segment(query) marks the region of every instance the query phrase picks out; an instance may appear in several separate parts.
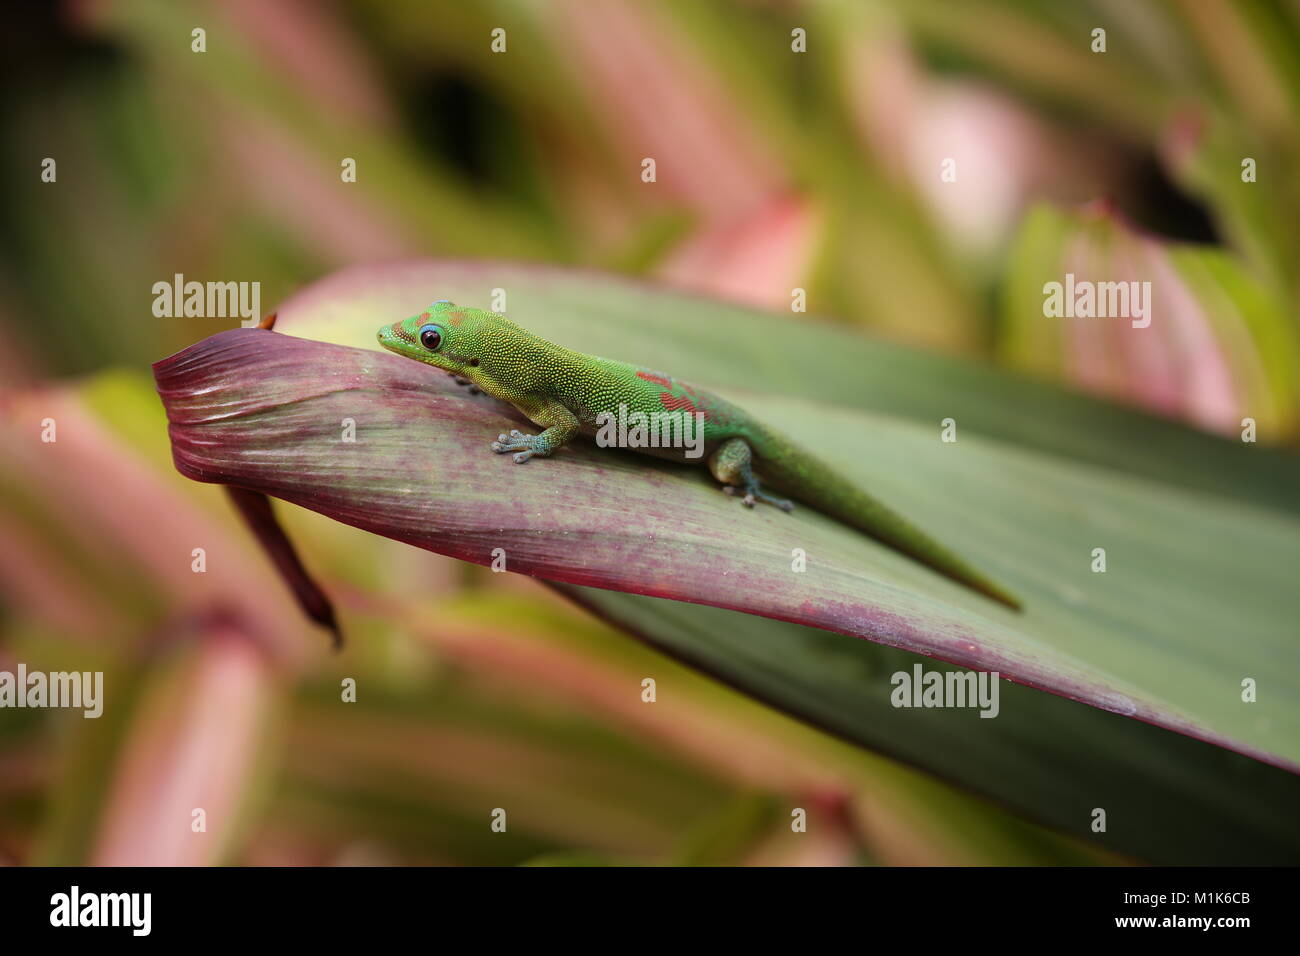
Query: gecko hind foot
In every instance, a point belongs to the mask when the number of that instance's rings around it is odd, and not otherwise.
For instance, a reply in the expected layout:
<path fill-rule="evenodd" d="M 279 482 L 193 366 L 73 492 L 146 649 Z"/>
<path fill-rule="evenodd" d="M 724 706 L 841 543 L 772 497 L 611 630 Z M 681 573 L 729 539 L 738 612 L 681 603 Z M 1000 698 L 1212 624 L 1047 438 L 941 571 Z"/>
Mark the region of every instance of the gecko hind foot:
<path fill-rule="evenodd" d="M 785 512 L 791 512 L 794 506 L 791 501 L 768 494 L 762 490 L 760 480 L 752 470 L 753 450 L 743 438 L 735 437 L 728 440 L 715 450 L 708 463 L 711 473 L 723 486 L 725 492 L 730 495 L 738 495 L 743 490 L 742 504 L 752 509 L 757 501 L 770 504 Z"/>

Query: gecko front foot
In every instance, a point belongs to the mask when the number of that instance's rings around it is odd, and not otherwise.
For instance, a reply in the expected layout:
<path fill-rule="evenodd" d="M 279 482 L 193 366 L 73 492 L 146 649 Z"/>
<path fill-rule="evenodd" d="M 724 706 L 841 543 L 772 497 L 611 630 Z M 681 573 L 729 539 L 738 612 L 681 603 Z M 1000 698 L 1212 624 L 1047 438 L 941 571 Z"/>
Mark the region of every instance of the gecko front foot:
<path fill-rule="evenodd" d="M 498 453 L 519 452 L 513 456 L 514 463 L 521 464 L 525 462 L 535 454 L 545 454 L 539 446 L 540 436 L 523 433 L 517 430 L 513 430 L 508 434 L 499 434 L 497 440 L 492 442 L 491 446 L 493 451 Z"/>

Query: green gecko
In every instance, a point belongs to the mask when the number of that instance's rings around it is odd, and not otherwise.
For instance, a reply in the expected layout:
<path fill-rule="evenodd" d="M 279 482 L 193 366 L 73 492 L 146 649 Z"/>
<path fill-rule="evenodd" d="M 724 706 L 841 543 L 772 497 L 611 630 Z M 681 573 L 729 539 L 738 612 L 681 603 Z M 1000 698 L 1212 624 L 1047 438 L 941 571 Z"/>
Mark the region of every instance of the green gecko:
<path fill-rule="evenodd" d="M 377 339 L 385 349 L 444 370 L 462 384 L 509 403 L 543 430 L 535 435 L 513 430 L 490 444 L 497 453 L 512 453 L 516 464 L 551 455 L 577 435 L 596 437 L 605 419 L 621 412 L 663 416 L 664 411 L 698 415 L 703 427 L 702 449 L 693 463 L 705 463 L 729 495 L 741 490 L 746 507 L 761 501 L 790 512 L 793 503 L 765 492 L 755 471 L 770 485 L 908 555 L 940 573 L 1018 611 L 1020 602 L 955 554 L 788 439 L 759 422 L 737 406 L 698 387 L 639 366 L 583 354 L 549 342 L 517 326 L 502 315 L 439 300 L 422 312 L 379 329 Z M 637 447 L 636 451 L 691 462 L 684 448 Z"/>

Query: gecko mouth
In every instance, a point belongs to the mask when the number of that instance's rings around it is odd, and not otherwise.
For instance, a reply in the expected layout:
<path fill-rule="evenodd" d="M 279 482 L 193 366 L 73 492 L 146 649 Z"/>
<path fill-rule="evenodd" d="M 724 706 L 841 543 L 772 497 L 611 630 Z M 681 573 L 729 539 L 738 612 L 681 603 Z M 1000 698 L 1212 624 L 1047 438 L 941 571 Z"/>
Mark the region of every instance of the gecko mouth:
<path fill-rule="evenodd" d="M 418 340 L 409 332 L 405 330 L 401 321 L 393 323 L 389 330 L 393 336 L 402 341 L 412 345 L 419 345 Z"/>

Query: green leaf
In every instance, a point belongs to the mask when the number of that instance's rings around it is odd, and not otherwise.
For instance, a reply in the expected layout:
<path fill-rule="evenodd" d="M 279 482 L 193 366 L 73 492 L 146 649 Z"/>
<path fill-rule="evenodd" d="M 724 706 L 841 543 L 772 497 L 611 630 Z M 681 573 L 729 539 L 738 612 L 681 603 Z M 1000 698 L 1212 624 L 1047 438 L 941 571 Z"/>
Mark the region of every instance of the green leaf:
<path fill-rule="evenodd" d="M 938 774 L 1037 821 L 1119 852 L 1164 865 L 1294 864 L 1300 856 L 1293 820 L 1300 787 L 1294 774 L 1224 749 L 1061 697 L 1001 681 L 999 718 L 984 721 L 971 711 L 948 708 L 895 709 L 886 695 L 890 676 L 920 666 L 944 673 L 958 669 L 910 652 L 774 620 L 611 591 L 563 586 L 559 589 L 597 615 L 669 655 L 839 737 Z M 1091 828 L 1096 807 L 1107 813 L 1107 831 L 1099 834 Z"/>
<path fill-rule="evenodd" d="M 762 395 L 723 389 L 931 531 L 1026 600 L 1024 615 L 1004 610 L 809 509 L 747 512 L 720 494 L 706 473 L 583 445 L 521 467 L 488 451 L 488 441 L 517 418 L 487 398 L 468 396 L 430 368 L 378 351 L 344 348 L 253 329 L 222 333 L 155 366 L 179 468 L 189 476 L 263 491 L 377 533 L 485 565 L 501 547 L 510 568 L 568 585 L 591 585 L 756 614 L 806 628 L 669 602 L 613 597 L 589 603 L 656 643 L 776 705 L 1008 802 L 1031 816 L 1163 863 L 1300 860 L 1300 841 L 1289 821 L 1296 802 L 1300 704 L 1295 648 L 1300 519 L 1272 504 L 1300 475 L 1296 462 L 945 360 L 887 349 L 798 319 L 753 313 L 586 275 L 483 264 L 404 263 L 347 270 L 304 291 L 281 309 L 279 329 L 348 344 L 369 344 L 377 328 L 440 297 L 486 307 L 497 289 L 506 290 L 512 319 L 563 344 L 660 367 L 710 386 L 746 383 Z M 894 708 L 891 675 L 918 661 L 916 654 L 990 671 L 1058 697 L 1006 684 L 999 717 L 985 721 L 972 710 Z M 905 387 L 869 412 L 833 404 L 876 394 L 867 384 L 891 379 L 899 357 L 910 373 Z M 943 409 L 959 423 L 959 442 L 943 444 L 926 408 Z M 1244 677 L 1260 683 L 1258 703 L 1241 702 Z M 1090 833 L 1096 807 L 1109 813 L 1106 835 Z M 1173 734 L 1170 730 L 1253 756 L 1255 762 Z M 808 553 L 807 573 L 790 571 L 795 547 Z M 1107 573 L 1091 570 L 1095 547 L 1107 551 Z M 356 443 L 340 439 L 347 418 L 356 421 Z M 808 628 L 864 637 L 888 650 Z M 1032 395 L 1049 395 L 1035 410 L 1018 407 Z"/>

